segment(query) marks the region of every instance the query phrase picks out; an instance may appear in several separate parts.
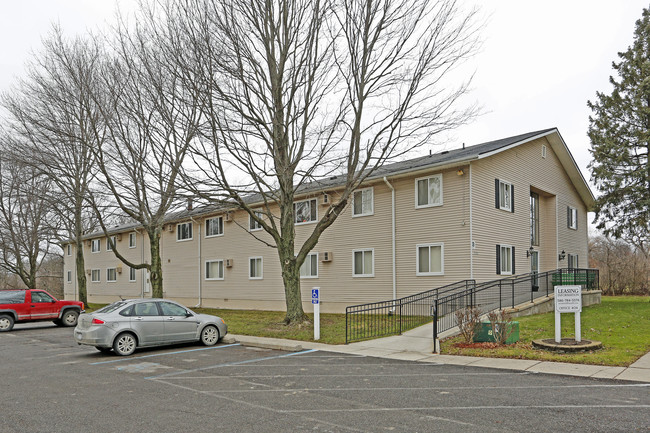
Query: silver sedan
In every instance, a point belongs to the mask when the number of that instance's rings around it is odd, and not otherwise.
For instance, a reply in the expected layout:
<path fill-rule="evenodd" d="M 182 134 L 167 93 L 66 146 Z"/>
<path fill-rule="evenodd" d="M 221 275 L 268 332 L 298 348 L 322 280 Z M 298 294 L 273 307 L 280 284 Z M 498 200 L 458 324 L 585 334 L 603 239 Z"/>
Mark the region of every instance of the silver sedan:
<path fill-rule="evenodd" d="M 207 346 L 214 345 L 227 334 L 227 325 L 220 317 L 204 314 L 198 314 L 173 301 L 164 299 L 135 299 L 116 302 L 94 312 L 80 315 L 74 331 L 76 343 L 95 346 L 99 351 L 107 353 L 112 350 L 119 355 L 130 355 L 139 347 L 154 346 L 196 341 L 200 341 Z"/>

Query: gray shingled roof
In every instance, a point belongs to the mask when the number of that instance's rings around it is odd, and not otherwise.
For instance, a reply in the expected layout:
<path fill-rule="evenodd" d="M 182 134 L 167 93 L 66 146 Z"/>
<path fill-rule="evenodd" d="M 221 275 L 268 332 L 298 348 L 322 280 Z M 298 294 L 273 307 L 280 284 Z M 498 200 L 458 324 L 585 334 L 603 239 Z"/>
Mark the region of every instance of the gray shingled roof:
<path fill-rule="evenodd" d="M 556 128 L 550 128 L 501 139 L 464 147 L 385 165 L 379 168 L 369 176 L 368 180 L 376 179 L 435 167 L 478 159 L 482 155 L 519 143 L 540 135 L 544 135 L 556 130 Z M 233 205 L 213 205 L 197 207 L 191 210 L 184 209 L 168 214 L 165 220 L 169 222 L 185 220 L 189 218 L 222 212 L 237 207 Z M 298 188 L 297 194 L 302 194 L 324 190 L 333 189 L 344 184 L 344 176 L 338 175 L 305 184 Z M 113 227 L 108 230 L 109 234 L 123 232 L 138 227 L 137 222 Z M 252 194 L 246 198 L 246 203 L 257 203 L 262 201 L 261 194 Z M 87 235 L 83 238 L 89 238 L 103 235 L 102 230 Z"/>

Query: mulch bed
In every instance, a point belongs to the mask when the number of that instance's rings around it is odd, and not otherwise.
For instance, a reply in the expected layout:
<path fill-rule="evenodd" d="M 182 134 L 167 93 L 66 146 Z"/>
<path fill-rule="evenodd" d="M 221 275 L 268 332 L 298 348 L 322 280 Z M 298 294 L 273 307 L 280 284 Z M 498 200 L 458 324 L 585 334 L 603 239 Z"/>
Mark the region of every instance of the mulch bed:
<path fill-rule="evenodd" d="M 470 349 L 476 348 L 477 349 L 495 349 L 503 346 L 494 342 L 476 342 L 470 343 L 460 342 L 455 344 L 454 342 L 453 347 L 457 348 Z"/>

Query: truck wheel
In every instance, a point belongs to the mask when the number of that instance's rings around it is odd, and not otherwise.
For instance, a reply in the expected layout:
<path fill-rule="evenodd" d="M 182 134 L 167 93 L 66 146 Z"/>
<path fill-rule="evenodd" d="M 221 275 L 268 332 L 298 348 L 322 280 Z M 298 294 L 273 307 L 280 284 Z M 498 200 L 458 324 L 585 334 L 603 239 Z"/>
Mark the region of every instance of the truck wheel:
<path fill-rule="evenodd" d="M 69 327 L 76 326 L 77 324 L 79 314 L 77 311 L 73 310 L 68 310 L 63 313 L 63 314 L 60 320 L 60 325 L 63 326 Z"/>
<path fill-rule="evenodd" d="M 5 332 L 9 331 L 13 328 L 14 324 L 14 320 L 12 316 L 4 314 L 0 315 L 0 332 Z"/>

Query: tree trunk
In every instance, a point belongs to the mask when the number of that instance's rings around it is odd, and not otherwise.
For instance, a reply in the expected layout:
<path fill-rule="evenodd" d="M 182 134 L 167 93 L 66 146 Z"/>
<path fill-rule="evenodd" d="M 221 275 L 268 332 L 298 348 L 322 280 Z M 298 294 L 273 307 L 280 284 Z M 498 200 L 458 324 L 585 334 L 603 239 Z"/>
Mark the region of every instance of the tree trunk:
<path fill-rule="evenodd" d="M 79 301 L 83 302 L 85 306 L 88 304 L 87 289 L 87 280 L 85 272 L 85 263 L 83 251 L 83 241 L 81 238 L 81 231 L 79 230 L 76 237 L 75 243 L 76 251 L 76 256 L 75 258 L 76 268 L 78 289 Z"/>
<path fill-rule="evenodd" d="M 296 324 L 304 322 L 308 319 L 303 310 L 301 297 L 300 276 L 300 268 L 297 264 L 295 257 L 284 254 L 279 247 L 280 258 L 282 265 L 282 275 L 285 291 L 286 315 L 284 320 L 285 324 Z"/>
<path fill-rule="evenodd" d="M 157 298 L 163 298 L 163 288 L 162 265 L 160 250 L 160 242 L 162 227 L 155 227 L 148 231 L 150 242 L 151 263 L 150 268 L 150 279 L 152 290 L 152 297 Z"/>

